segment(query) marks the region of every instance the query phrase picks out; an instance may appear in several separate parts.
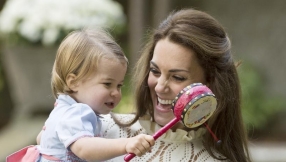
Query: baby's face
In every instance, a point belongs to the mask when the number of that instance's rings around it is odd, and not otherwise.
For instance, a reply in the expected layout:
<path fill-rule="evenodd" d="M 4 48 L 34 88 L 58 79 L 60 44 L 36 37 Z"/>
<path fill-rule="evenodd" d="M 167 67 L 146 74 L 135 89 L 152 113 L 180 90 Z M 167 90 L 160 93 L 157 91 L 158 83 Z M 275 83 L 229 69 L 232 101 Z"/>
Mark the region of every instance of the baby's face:
<path fill-rule="evenodd" d="M 98 66 L 93 75 L 87 79 L 79 82 L 76 89 L 76 92 L 72 95 L 77 102 L 86 104 L 90 106 L 97 114 L 106 114 L 108 113 L 117 106 L 121 99 L 121 89 L 127 69 L 127 63 L 123 64 L 123 63 L 117 60 L 113 59 L 102 58 L 99 62 Z"/>

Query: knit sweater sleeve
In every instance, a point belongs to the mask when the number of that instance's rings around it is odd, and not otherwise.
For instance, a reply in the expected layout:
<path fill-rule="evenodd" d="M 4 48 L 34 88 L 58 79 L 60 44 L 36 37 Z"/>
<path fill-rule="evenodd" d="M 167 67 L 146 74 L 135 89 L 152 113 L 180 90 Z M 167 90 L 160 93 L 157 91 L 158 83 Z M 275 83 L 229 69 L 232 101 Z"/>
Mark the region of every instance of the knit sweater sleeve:
<path fill-rule="evenodd" d="M 183 130 L 179 130 L 173 131 L 169 130 L 166 133 L 156 140 L 155 144 L 152 148 L 151 152 L 144 155 L 140 157 L 134 157 L 130 162 L 175 162 L 179 161 L 184 162 L 219 162 L 223 160 L 214 159 L 206 150 L 204 146 L 200 137 L 205 131 L 201 130 L 187 132 Z M 155 123 L 148 120 L 140 120 L 140 122 L 137 122 L 130 127 L 124 128 L 117 126 L 110 115 L 105 115 L 102 121 L 103 135 L 104 138 L 111 138 L 132 137 L 142 133 L 149 134 L 154 134 L 160 127 Z M 121 114 L 116 116 L 120 121 L 127 122 L 131 120 L 135 116 L 131 115 Z M 108 162 L 124 162 L 124 155 L 108 160 Z"/>

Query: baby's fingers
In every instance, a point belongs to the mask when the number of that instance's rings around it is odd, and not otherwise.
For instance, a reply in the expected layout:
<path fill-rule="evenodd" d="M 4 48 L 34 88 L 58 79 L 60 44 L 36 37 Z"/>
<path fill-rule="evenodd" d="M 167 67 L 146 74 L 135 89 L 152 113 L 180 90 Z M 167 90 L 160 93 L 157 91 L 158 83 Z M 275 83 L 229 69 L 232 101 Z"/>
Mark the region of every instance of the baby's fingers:
<path fill-rule="evenodd" d="M 151 150 L 151 146 L 152 146 L 147 140 L 145 141 L 144 141 L 140 144 L 142 144 L 142 147 L 140 147 L 141 150 L 140 151 L 144 153 L 149 152 Z"/>
<path fill-rule="evenodd" d="M 140 151 L 145 149 L 140 148 L 142 149 L 138 148 L 135 148 L 137 149 L 134 149 L 133 153 L 137 156 L 139 157 L 143 155 L 145 152 Z"/>
<path fill-rule="evenodd" d="M 146 142 L 147 140 L 151 147 L 152 146 L 155 144 L 155 140 L 154 140 L 153 136 L 149 135 L 146 135 L 145 138 Z"/>

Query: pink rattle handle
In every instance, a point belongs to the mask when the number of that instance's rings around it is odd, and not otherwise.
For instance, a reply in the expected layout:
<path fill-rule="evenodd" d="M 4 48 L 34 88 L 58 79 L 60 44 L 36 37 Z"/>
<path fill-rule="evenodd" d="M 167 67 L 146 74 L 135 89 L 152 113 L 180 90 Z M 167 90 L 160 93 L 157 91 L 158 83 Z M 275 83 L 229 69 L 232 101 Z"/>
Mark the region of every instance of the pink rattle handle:
<path fill-rule="evenodd" d="M 175 118 L 172 120 L 167 124 L 159 130 L 153 135 L 154 140 L 156 140 L 168 130 L 172 127 L 178 122 L 180 121 L 180 118 Z"/>
<path fill-rule="evenodd" d="M 167 124 L 159 130 L 153 135 L 154 140 L 156 140 L 161 136 L 168 130 L 172 127 L 178 122 L 180 121 L 180 118 L 175 118 L 172 120 Z M 130 153 L 128 154 L 124 157 L 124 160 L 127 162 L 128 162 L 137 155 L 134 155 L 136 154 Z"/>

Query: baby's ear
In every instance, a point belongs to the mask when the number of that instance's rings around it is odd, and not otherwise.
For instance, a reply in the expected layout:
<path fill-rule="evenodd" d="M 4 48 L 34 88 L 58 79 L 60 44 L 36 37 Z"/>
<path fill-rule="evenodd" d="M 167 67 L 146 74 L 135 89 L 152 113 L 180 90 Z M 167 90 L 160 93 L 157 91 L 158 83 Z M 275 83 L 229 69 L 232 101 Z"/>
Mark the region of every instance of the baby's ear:
<path fill-rule="evenodd" d="M 76 75 L 71 73 L 69 74 L 68 75 L 66 79 L 66 81 L 68 88 L 74 92 L 77 92 L 78 83 L 76 81 Z"/>

